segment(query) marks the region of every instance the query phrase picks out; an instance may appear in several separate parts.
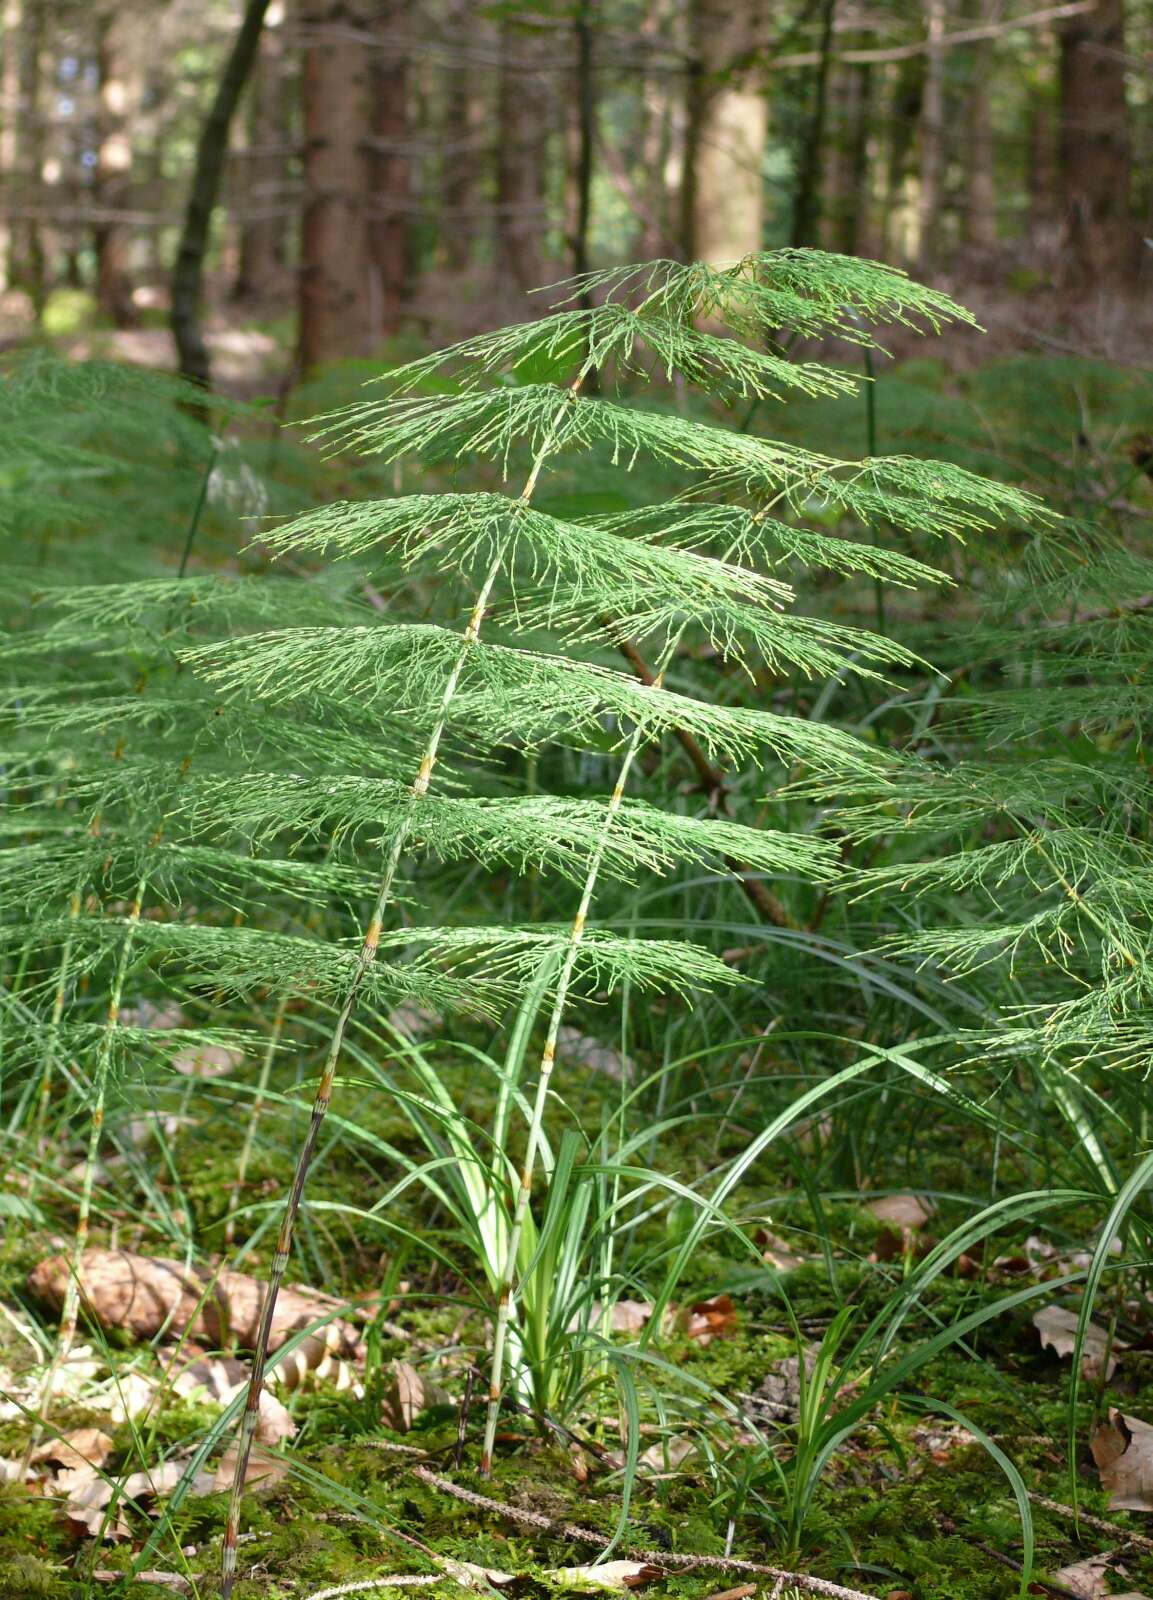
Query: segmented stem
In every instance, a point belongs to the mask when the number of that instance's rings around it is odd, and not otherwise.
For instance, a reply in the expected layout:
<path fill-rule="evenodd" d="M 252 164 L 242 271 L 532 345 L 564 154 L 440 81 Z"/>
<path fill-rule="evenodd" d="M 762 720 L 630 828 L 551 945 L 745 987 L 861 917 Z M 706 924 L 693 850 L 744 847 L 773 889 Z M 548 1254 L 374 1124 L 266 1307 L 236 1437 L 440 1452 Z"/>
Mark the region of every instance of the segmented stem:
<path fill-rule="evenodd" d="M 520 1181 L 515 1196 L 512 1219 L 498 1301 L 481 1468 L 482 1476 L 489 1476 L 503 1389 L 503 1369 L 516 1280 L 517 1260 L 534 1183 L 536 1162 L 543 1136 L 543 1124 L 561 1026 L 568 999 L 568 993 L 612 828 L 621 808 L 631 771 L 645 740 L 645 727 L 639 723 L 634 729 L 625 750 L 606 812 L 605 823 L 590 860 L 558 979 L 542 1054 Z M 683 623 L 667 641 L 655 672 L 645 680 L 655 689 L 662 688 L 665 674 L 686 631 Z M 733 552 L 731 548 L 722 559 L 729 560 Z M 767 506 L 757 517 L 769 514 Z"/>
<path fill-rule="evenodd" d="M 108 1009 L 96 1062 L 93 1084 L 95 1098 L 92 1111 L 72 1258 L 65 1290 L 56 1350 L 42 1380 L 37 1408 L 37 1420 L 28 1440 L 21 1467 L 22 1478 L 43 1435 L 57 1378 L 69 1356 L 76 1337 L 81 1303 L 80 1291 L 82 1258 L 88 1244 L 96 1173 L 103 1130 L 115 1031 L 118 1025 L 125 981 L 135 934 L 140 921 L 146 878 L 141 878 L 129 910 L 126 930 L 111 988 Z"/>
<path fill-rule="evenodd" d="M 283 1209 L 277 1243 L 266 1284 L 241 1426 L 222 1553 L 221 1600 L 230 1600 L 236 1575 L 240 1512 L 247 1469 L 255 1436 L 275 1308 L 290 1255 L 295 1226 L 319 1135 L 331 1100 L 335 1076 L 349 1022 L 364 979 L 375 960 L 385 912 L 391 901 L 395 880 L 415 822 L 415 810 L 411 805 L 397 827 L 385 864 L 374 909 L 333 1032 L 287 1200 Z M 436 721 L 410 789 L 412 801 L 427 793 L 452 706 L 469 653 L 479 636 L 493 588 L 505 562 L 505 549 L 496 552 L 479 590 L 463 635 L 462 647 L 447 678 Z M 566 408 L 588 374 L 587 362 L 566 392 L 552 424 L 531 465 L 530 473 L 519 498 L 522 503 L 531 499 Z"/>

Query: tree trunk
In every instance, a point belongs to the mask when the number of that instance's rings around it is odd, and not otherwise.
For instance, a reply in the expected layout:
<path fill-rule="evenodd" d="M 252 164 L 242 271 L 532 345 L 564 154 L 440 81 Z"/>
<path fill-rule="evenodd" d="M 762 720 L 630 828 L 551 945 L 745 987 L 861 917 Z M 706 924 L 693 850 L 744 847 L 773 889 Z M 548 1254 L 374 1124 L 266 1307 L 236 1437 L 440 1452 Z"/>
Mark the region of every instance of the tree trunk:
<path fill-rule="evenodd" d="M 367 355 L 372 343 L 372 276 L 369 252 L 371 97 L 371 59 L 364 41 L 375 19 L 373 0 L 303 0 L 300 16 L 305 38 L 302 84 L 304 200 L 301 240 L 299 363 L 305 373 L 326 362 Z"/>
<path fill-rule="evenodd" d="M 592 184 L 594 167 L 596 120 L 596 87 L 593 52 L 595 24 L 595 0 L 578 0 L 573 24 L 576 65 L 572 218 L 570 237 L 572 271 L 576 276 L 586 273 L 590 266 L 590 239 Z"/>
<path fill-rule="evenodd" d="M 240 222 L 238 270 L 232 293 L 237 300 L 275 299 L 285 288 L 288 268 L 284 218 L 277 214 L 279 197 L 288 163 L 291 140 L 291 105 L 288 89 L 284 44 L 281 34 L 282 12 L 270 6 L 265 18 L 248 97 L 247 136 L 248 147 L 241 204 L 245 214 Z"/>
<path fill-rule="evenodd" d="M 408 35 L 411 19 L 411 0 L 381 0 L 377 22 L 383 46 L 372 54 L 372 79 L 371 152 L 372 214 L 369 226 L 369 246 L 373 291 L 372 316 L 373 340 L 397 332 L 404 303 L 411 291 L 410 230 L 408 212 L 411 185 L 410 158 L 406 148 L 410 133 L 408 111 Z"/>
<path fill-rule="evenodd" d="M 540 242 L 546 219 L 546 163 L 549 126 L 549 83 L 543 66 L 551 37 L 542 30 L 517 27 L 506 18 L 500 27 L 501 63 L 498 102 L 497 201 L 497 263 L 502 280 L 523 292 L 541 283 L 542 273 Z"/>
<path fill-rule="evenodd" d="M 791 243 L 799 248 L 818 244 L 822 191 L 822 157 L 825 152 L 825 141 L 831 56 L 836 0 L 823 0 L 821 22 L 821 40 L 810 114 L 805 132 L 795 192 Z"/>
<path fill-rule="evenodd" d="M 887 155 L 884 168 L 879 254 L 886 260 L 897 259 L 906 262 L 912 258 L 915 221 L 907 192 L 910 186 L 911 154 L 915 147 L 915 135 L 920 118 L 925 71 L 924 57 L 919 55 L 901 60 L 889 69 L 892 85 L 886 124 Z"/>
<path fill-rule="evenodd" d="M 1138 239 L 1130 212 L 1131 144 L 1126 94 L 1124 0 L 1099 0 L 1094 10 L 1065 19 L 1060 26 L 1060 130 L 1059 153 L 1065 209 L 1065 281 L 1075 291 L 1128 278 L 1136 268 Z"/>
<path fill-rule="evenodd" d="M 205 259 L 228 146 L 231 122 L 256 58 L 264 17 L 271 0 L 247 0 L 245 11 L 199 139 L 184 224 L 172 280 L 171 326 L 177 347 L 181 376 L 207 387 L 210 381 L 210 362 L 200 319 Z"/>
<path fill-rule="evenodd" d="M 442 236 L 445 260 L 451 271 L 464 273 L 474 262 L 483 206 L 481 191 L 485 175 L 490 168 L 494 123 L 493 99 L 489 85 L 462 61 L 448 63 L 444 107 L 444 124 L 440 131 L 443 154 L 439 175 L 439 189 L 443 210 Z M 451 37 L 467 37 L 474 41 L 491 37 L 491 22 L 479 15 L 470 0 L 459 0 L 445 29 Z"/>
<path fill-rule="evenodd" d="M 991 115 L 994 44 L 990 38 L 971 45 L 969 65 L 970 76 L 966 120 L 965 182 L 962 242 L 969 251 L 985 257 L 995 250 L 997 243 L 995 156 Z M 980 23 L 992 23 L 997 19 L 1000 9 L 999 0 L 981 0 L 975 16 Z"/>
<path fill-rule="evenodd" d="M 2 21 L 5 54 L 2 74 L 3 130 L 0 139 L 0 177 L 13 201 L 13 210 L 26 212 L 40 204 L 44 143 L 44 127 L 41 89 L 46 0 L 9 0 Z M 0 285 L 27 290 L 39 322 L 46 294 L 45 259 L 42 222 L 36 215 L 12 215 L 3 226 Z"/>
<path fill-rule="evenodd" d="M 681 228 L 684 257 L 720 263 L 732 261 L 761 248 L 763 231 L 763 185 L 761 169 L 768 129 L 766 99 L 760 78 L 750 61 L 761 40 L 760 4 L 733 5 L 730 0 L 692 0 L 690 12 L 690 47 Z"/>
<path fill-rule="evenodd" d="M 125 210 L 130 202 L 133 155 L 131 120 L 139 99 L 137 78 L 127 60 L 127 28 L 140 20 L 109 10 L 97 17 L 97 63 L 99 79 L 99 137 L 95 175 L 95 201 L 99 211 L 114 213 Z M 99 310 L 118 328 L 133 327 L 138 320 L 132 296 L 130 231 L 123 221 L 112 214 L 97 222 L 93 231 L 97 266 L 96 297 Z"/>
<path fill-rule="evenodd" d="M 825 202 L 822 208 L 822 236 L 827 248 L 849 255 L 861 253 L 870 234 L 870 212 L 869 155 L 874 73 L 870 64 L 844 64 L 833 75 L 830 82 L 830 135 L 824 180 Z"/>
<path fill-rule="evenodd" d="M 946 24 L 946 0 L 926 0 L 925 9 L 927 43 L 919 129 L 920 145 L 919 186 L 917 214 L 918 251 L 918 271 L 929 276 L 935 269 L 939 253 L 945 155 L 944 53 L 940 43 Z"/>

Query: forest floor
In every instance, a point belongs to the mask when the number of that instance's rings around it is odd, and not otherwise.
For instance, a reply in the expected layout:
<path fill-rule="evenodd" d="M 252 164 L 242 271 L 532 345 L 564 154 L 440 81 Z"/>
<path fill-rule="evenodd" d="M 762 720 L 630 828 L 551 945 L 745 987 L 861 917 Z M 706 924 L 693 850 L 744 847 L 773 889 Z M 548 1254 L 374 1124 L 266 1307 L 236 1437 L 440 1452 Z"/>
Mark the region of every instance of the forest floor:
<path fill-rule="evenodd" d="M 981 1327 L 963 1349 L 949 1348 L 868 1412 L 832 1454 L 792 1546 L 780 1522 L 802 1433 L 798 1350 L 811 1362 L 834 1318 L 847 1306 L 858 1325 L 885 1302 L 963 1207 L 962 1131 L 943 1119 L 918 1146 L 919 1191 L 846 1187 L 811 1214 L 792 1159 L 767 1158 L 733 1202 L 761 1258 L 755 1266 L 723 1249 L 698 1253 L 679 1309 L 668 1315 L 648 1354 L 681 1379 L 681 1390 L 642 1408 L 640 1462 L 623 1531 L 608 1581 L 667 1594 L 778 1593 L 768 1576 L 740 1570 L 740 1560 L 781 1568 L 890 1600 L 999 1600 L 1019 1593 L 1024 1553 L 1019 1505 L 991 1444 L 1016 1465 L 1036 1526 L 1033 1593 L 1090 1597 L 1153 1590 L 1153 1546 L 1145 1519 L 1114 1508 L 1087 1440 L 1096 1418 L 1098 1459 L 1129 1448 L 1111 1497 L 1147 1508 L 1153 1461 L 1140 1419 L 1153 1416 L 1153 1305 L 1137 1282 L 1115 1285 L 1112 1354 L 1100 1329 L 1085 1354 L 1071 1469 L 1068 1456 L 1070 1318 L 1078 1303 L 1058 1286 Z M 412 1254 L 344 1234 L 340 1206 L 366 1202 L 366 1164 L 335 1144 L 317 1178 L 318 1209 L 306 1253 L 365 1340 L 349 1361 L 329 1360 L 295 1384 L 275 1446 L 259 1453 L 254 1490 L 246 1502 L 238 1600 L 294 1600 L 393 1573 L 425 1574 L 447 1596 L 465 1579 L 490 1593 L 543 1594 L 597 1583 L 585 1569 L 617 1527 L 623 1489 L 621 1419 L 590 1400 L 553 1429 L 506 1408 L 492 1477 L 478 1473 L 486 1325 L 425 1201 L 406 1195 L 389 1217 L 394 1234 L 411 1230 Z M 196 1471 L 188 1498 L 167 1499 L 200 1441 L 222 1432 L 222 1407 L 242 1377 L 176 1318 L 149 1340 L 132 1335 L 122 1299 L 94 1288 L 80 1342 L 56 1380 L 50 1420 L 26 1466 L 42 1341 L 54 1324 L 37 1265 L 68 1246 L 79 1145 L 59 1150 L 59 1175 L 37 1200 L 44 1225 L 8 1228 L 0 1252 L 2 1278 L 0 1463 L 10 1484 L 0 1501 L 0 1596 L 213 1595 L 229 1467 Z M 163 1167 L 152 1203 L 191 1208 L 186 1223 L 207 1251 L 195 1264 L 212 1274 L 242 1134 L 233 1118 L 194 1112 L 162 1134 L 137 1128 L 135 1149 Z M 1014 1290 L 1039 1286 L 1086 1258 L 1069 1236 L 1009 1235 L 995 1254 L 963 1256 L 911 1310 L 890 1363 L 951 1322 Z M 108 1160 L 106 1222 L 92 1242 L 149 1258 L 168 1255 L 171 1239 L 128 1200 L 131 1161 Z M 270 1142 L 246 1180 L 250 1194 L 267 1194 L 288 1176 L 286 1149 Z M 692 1125 L 660 1160 L 688 1181 L 703 1167 Z M 777 1454 L 781 1476 L 743 1477 L 749 1439 L 759 1432 Z M 643 1302 L 623 1302 L 613 1338 L 626 1362 L 647 1313 Z M 837 1376 L 825 1402 L 834 1413 L 870 1378 L 868 1358 Z M 582 1121 L 620 1092 L 598 1072 L 580 1090 Z M 367 1119 L 382 1139 L 403 1139 L 397 1120 L 380 1108 Z M 478 1121 L 486 1114 L 462 1064 L 455 1086 Z M 820 1130 L 800 1130 L 791 1151 L 817 1159 Z M 195 1364 L 202 1386 L 172 1393 L 173 1373 Z M 1035 1308 L 1058 1308 L 1055 1325 L 1034 1323 Z M 1110 1408 L 1137 1419 L 1132 1439 Z M 421 1246 L 444 1252 L 432 1269 Z M 739 1115 L 725 1139 L 744 1136 Z"/>
<path fill-rule="evenodd" d="M 1030 1517 L 1036 1546 L 1028 1592 L 1085 1600 L 1153 1597 L 1153 1295 L 1144 1266 L 1105 1276 L 1073 1394 L 1077 1285 L 1102 1223 L 1102 1207 L 1023 1208 L 912 1295 L 892 1339 L 853 1344 L 902 1297 L 934 1245 L 1001 1196 L 1054 1190 L 1067 1128 L 1022 1090 L 1012 1113 L 1035 1143 L 1016 1145 L 888 1083 L 865 1106 L 850 1094 L 775 1142 L 726 1201 L 735 1228 L 695 1249 L 671 1312 L 651 1329 L 645 1272 L 611 1320 L 603 1365 L 622 1380 L 582 1388 L 577 1354 L 555 1361 L 564 1415 L 505 1407 L 491 1476 L 480 1475 L 490 1293 L 429 1186 L 413 1183 L 374 1214 L 405 1162 L 429 1160 L 398 1100 L 354 1086 L 315 1175 L 292 1269 L 337 1340 L 283 1365 L 245 1506 L 236 1600 L 315 1600 L 390 1575 L 414 1575 L 446 1598 L 470 1584 L 487 1594 L 542 1595 L 605 1582 L 699 1600 L 794 1594 L 748 1562 L 880 1600 L 1008 1600 L 1022 1591 Z M 243 1318 L 230 1300 L 214 1329 L 198 1321 L 197 1293 L 178 1317 L 164 1297 L 132 1320 L 124 1296 L 93 1290 L 70 1358 L 53 1373 L 47 1426 L 36 1424 L 60 1318 L 61 1258 L 75 1237 L 88 1122 L 81 1096 L 37 1160 L 14 1115 L 0 1220 L 0 1600 L 215 1596 L 230 1473 L 226 1444 L 244 1375 Z M 130 1254 L 132 1272 L 195 1282 L 216 1305 L 222 1265 L 260 1277 L 308 1107 L 313 1054 L 299 1050 L 299 1081 L 267 1095 L 252 1143 L 258 1064 L 224 1061 L 219 1077 L 128 1084 L 107 1116 L 91 1247 Z M 1031 335 L 997 346 L 957 333 L 987 364 L 977 368 L 938 344 L 886 372 L 875 410 L 884 451 L 949 452 L 964 464 L 1057 483 L 1079 509 L 1143 494 L 1141 440 L 1151 421 L 1149 374 L 1107 362 L 1122 333 L 1112 312 L 1099 329 L 1063 324 L 1043 357 Z M 783 1056 L 754 1080 L 734 1044 L 731 1082 L 712 1060 L 682 1069 L 685 1121 L 670 1115 L 645 1164 L 699 1193 L 798 1091 L 844 1064 L 814 1048 L 799 1065 Z M 621 1110 L 623 1064 L 609 1047 L 578 1037 L 564 1054 L 557 1119 L 591 1141 Z M 265 394 L 286 364 L 283 329 L 261 322 L 217 330 L 221 382 Z M 773 414 L 782 433 L 844 456 L 864 448 L 865 413 L 812 401 Z M 168 334 L 158 325 L 120 336 L 78 324 L 54 329 L 58 349 L 162 364 Z M 444 1040 L 437 1072 L 471 1130 L 490 1127 L 494 1097 L 463 1045 Z M 846 1025 L 859 1038 L 897 1040 L 915 1023 L 869 988 Z M 659 1262 L 689 1226 L 675 1207 L 655 1210 L 629 1243 Z M 354 393 L 369 364 L 336 374 L 332 392 L 294 396 L 292 414 L 310 415 Z M 755 993 L 784 992 L 809 1027 L 818 1008 L 800 964 Z M 844 1413 L 852 1424 L 820 1462 L 804 1455 L 820 1428 Z M 966 1318 L 969 1337 L 934 1348 L 934 1340 Z M 617 1565 L 592 1568 L 605 1540 Z M 1010 1097 L 1011 1073 L 987 1094 Z M 1067 355 L 1087 339 L 1092 360 Z M 655 1113 L 638 1099 L 633 1124 Z"/>

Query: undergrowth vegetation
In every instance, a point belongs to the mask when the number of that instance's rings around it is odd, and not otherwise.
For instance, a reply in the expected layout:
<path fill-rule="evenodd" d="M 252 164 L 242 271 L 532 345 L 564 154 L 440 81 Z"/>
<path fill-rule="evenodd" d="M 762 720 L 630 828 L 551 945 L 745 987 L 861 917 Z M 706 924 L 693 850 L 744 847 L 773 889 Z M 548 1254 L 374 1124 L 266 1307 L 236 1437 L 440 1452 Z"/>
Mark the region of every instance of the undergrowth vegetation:
<path fill-rule="evenodd" d="M 1149 500 L 1148 381 L 1081 361 L 1016 360 L 950 382 L 929 359 L 886 373 L 883 329 L 968 321 L 948 299 L 868 262 L 787 250 L 719 270 L 656 262 L 562 286 L 537 320 L 387 367 L 353 400 L 327 375 L 322 418 L 282 432 L 265 415 L 111 363 L 15 362 L 0 392 L 4 592 L 0 998 L 4 1171 L 3 1451 L 14 1485 L 0 1538 L 0 1593 L 144 1593 L 163 1566 L 200 1594 L 305 1594 L 419 1566 L 429 1582 L 500 1587 L 493 1568 L 564 1588 L 597 1552 L 664 1563 L 670 1592 L 703 1593 L 710 1573 L 669 1577 L 681 1556 L 755 1560 L 824 1593 L 1007 1594 L 1069 1564 L 1106 1505 L 1087 1447 L 1114 1402 L 1140 1419 L 1147 1341 L 1150 846 L 1143 737 L 1153 568 L 1138 526 Z M 141 1276 L 128 1310 L 100 1275 L 118 1249 L 186 1284 L 183 1310 Z M 87 1501 L 45 1467 L 84 1428 L 106 1435 Z M 1115 1491 L 1108 1546 L 1139 1577 L 1148 1544 L 1129 1542 Z M 240 1350 L 252 1360 L 181 1388 L 180 1366 Z M 495 1539 L 492 1500 L 550 1522 Z M 1053 1306 L 1064 1315 L 1056 1365 L 1030 1320 Z M 281 1433 L 267 1438 L 270 1392 L 291 1397 Z M 241 1317 L 237 1274 L 266 1286 Z M 285 1277 L 330 1297 L 293 1302 Z"/>

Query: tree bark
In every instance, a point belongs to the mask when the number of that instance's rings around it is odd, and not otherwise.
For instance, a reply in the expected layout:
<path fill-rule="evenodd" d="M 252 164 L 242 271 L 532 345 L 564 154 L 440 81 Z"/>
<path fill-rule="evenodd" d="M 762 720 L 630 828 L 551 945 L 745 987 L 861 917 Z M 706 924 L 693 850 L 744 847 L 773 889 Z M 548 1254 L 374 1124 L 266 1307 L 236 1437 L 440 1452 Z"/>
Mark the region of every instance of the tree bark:
<path fill-rule="evenodd" d="M 99 138 L 96 166 L 96 200 L 103 209 L 125 209 L 130 199 L 133 157 L 131 118 L 139 97 L 137 76 L 127 60 L 127 28 L 140 20 L 108 9 L 97 16 L 97 63 L 99 79 Z M 133 327 L 138 320 L 132 296 L 130 235 L 125 223 L 109 220 L 95 225 L 94 238 L 97 267 L 96 296 L 99 309 L 117 329 Z"/>
<path fill-rule="evenodd" d="M 245 212 L 238 229 L 238 269 L 232 292 L 236 300 L 274 299 L 286 287 L 288 267 L 285 221 L 276 211 L 287 165 L 286 153 L 292 143 L 292 120 L 280 13 L 268 7 L 248 93 L 247 148 L 242 204 Z"/>
<path fill-rule="evenodd" d="M 945 156 L 944 53 L 939 42 L 946 29 L 946 0 L 926 0 L 925 9 L 927 40 L 919 132 L 920 141 L 919 188 L 917 214 L 918 248 L 918 270 L 927 276 L 935 270 L 939 252 Z"/>
<path fill-rule="evenodd" d="M 3 129 L 0 133 L 0 179 L 19 207 L 28 208 L 39 203 L 44 149 L 44 129 L 42 99 L 42 60 L 45 26 L 45 0 L 9 0 L 1 24 L 5 54 L 2 75 Z M 47 292 L 42 222 L 37 216 L 25 215 L 1 223 L 0 285 L 26 290 L 31 299 L 38 322 Z"/>
<path fill-rule="evenodd" d="M 383 335 L 396 332 L 411 285 L 410 234 L 408 208 L 411 187 L 410 158 L 405 147 L 410 134 L 408 110 L 408 34 L 411 21 L 410 0 L 381 0 L 377 24 L 382 36 L 382 48 L 374 52 L 371 65 L 372 82 L 371 149 L 372 214 L 369 225 L 369 246 L 373 292 L 372 329 L 374 342 Z"/>
<path fill-rule="evenodd" d="M 822 32 L 810 114 L 805 132 L 795 192 L 791 243 L 799 248 L 818 244 L 822 193 L 822 159 L 825 149 L 829 83 L 836 0 L 823 0 L 821 19 Z"/>
<path fill-rule="evenodd" d="M 759 3 L 733 5 L 730 0 L 690 0 L 690 56 L 681 216 L 682 250 L 686 258 L 723 263 L 760 249 L 763 235 L 763 185 L 761 169 L 768 129 L 767 104 L 760 76 L 751 63 L 761 40 L 762 15 Z"/>
<path fill-rule="evenodd" d="M 231 123 L 256 59 L 264 19 L 270 0 L 247 0 L 245 11 L 198 142 L 189 198 L 172 281 L 170 322 L 178 353 L 180 375 L 207 388 L 210 382 L 210 359 L 200 323 L 204 268 L 212 221 L 227 153 Z"/>
<path fill-rule="evenodd" d="M 822 236 L 827 248 L 846 254 L 870 253 L 870 132 L 872 117 L 874 70 L 870 65 L 842 65 L 832 77 L 830 85 L 831 106 L 829 152 L 824 175 L 825 202 L 822 208 Z"/>
<path fill-rule="evenodd" d="M 305 194 L 301 238 L 299 365 L 305 373 L 326 362 L 367 355 L 372 343 L 372 273 L 369 249 L 369 214 L 371 195 L 371 62 L 362 37 L 372 30 L 376 10 L 370 0 L 303 0 L 300 14 L 305 40 L 302 86 Z"/>
<path fill-rule="evenodd" d="M 1131 151 L 1124 57 L 1125 31 L 1124 0 L 1099 0 L 1094 10 L 1065 19 L 1060 26 L 1060 119 L 1059 155 L 1065 210 L 1063 278 L 1074 292 L 1130 277 L 1136 267 L 1138 239 L 1130 211 Z"/>
<path fill-rule="evenodd" d="M 542 30 L 517 27 L 508 18 L 500 24 L 501 64 L 498 100 L 497 203 L 497 261 L 502 279 L 523 292 L 541 283 L 542 273 L 540 242 L 546 219 L 547 144 L 549 131 L 549 87 L 543 64 L 550 37 Z"/>
<path fill-rule="evenodd" d="M 573 26 L 576 58 L 576 76 L 573 178 L 573 210 L 571 232 L 571 264 L 574 275 L 581 275 L 589 271 L 592 186 L 595 152 L 596 110 L 596 89 L 594 59 L 595 0 L 578 0 Z"/>
<path fill-rule="evenodd" d="M 995 250 L 997 243 L 995 156 L 991 115 L 992 105 L 991 93 L 995 46 L 991 38 L 973 44 L 970 48 L 969 70 L 970 76 L 966 120 L 965 180 L 962 243 L 973 254 L 988 256 Z M 980 0 L 977 16 L 978 23 L 994 23 L 999 15 L 999 0 Z"/>

